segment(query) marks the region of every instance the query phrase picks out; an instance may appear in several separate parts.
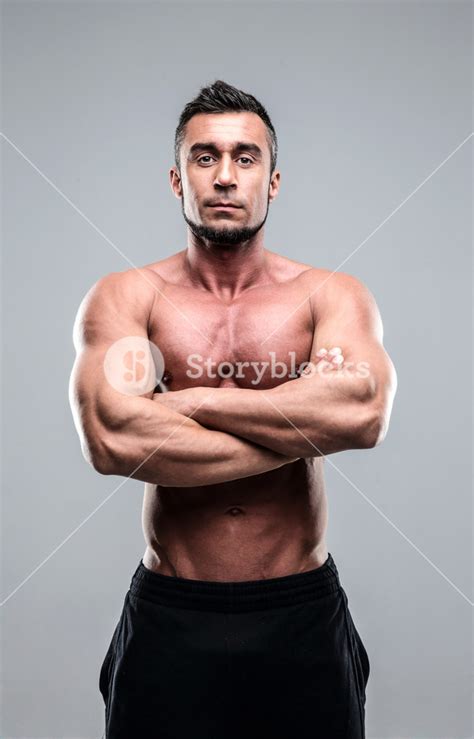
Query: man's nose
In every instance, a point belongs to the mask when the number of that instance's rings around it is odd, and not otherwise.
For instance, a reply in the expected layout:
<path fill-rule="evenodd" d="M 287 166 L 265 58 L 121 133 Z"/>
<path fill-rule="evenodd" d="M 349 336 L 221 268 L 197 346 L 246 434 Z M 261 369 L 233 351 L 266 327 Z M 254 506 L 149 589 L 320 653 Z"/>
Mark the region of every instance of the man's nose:
<path fill-rule="evenodd" d="M 236 184 L 235 170 L 232 161 L 224 157 L 221 160 L 216 173 L 214 184 L 218 186 L 225 187 L 235 186 Z"/>

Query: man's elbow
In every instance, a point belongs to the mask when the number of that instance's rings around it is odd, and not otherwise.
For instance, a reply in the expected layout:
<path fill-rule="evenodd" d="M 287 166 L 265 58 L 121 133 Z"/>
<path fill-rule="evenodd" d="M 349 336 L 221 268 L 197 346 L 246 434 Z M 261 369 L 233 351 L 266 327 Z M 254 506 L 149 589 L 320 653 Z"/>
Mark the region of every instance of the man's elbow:
<path fill-rule="evenodd" d="M 89 445 L 85 455 L 87 460 L 98 474 L 107 476 L 111 475 L 134 479 L 152 484 L 164 484 L 156 469 L 157 465 L 156 461 L 149 462 L 151 456 L 145 447 L 138 450 L 129 442 L 125 448 L 122 440 L 115 431 L 107 434 L 102 434 L 100 438 L 95 437 L 93 445 Z"/>
<path fill-rule="evenodd" d="M 92 440 L 88 440 L 84 437 L 81 441 L 81 447 L 83 456 L 89 465 L 100 474 L 107 475 L 118 474 L 115 470 L 115 464 L 113 460 L 113 456 L 110 452 L 110 446 L 103 437 L 99 438 L 97 436 Z"/>
<path fill-rule="evenodd" d="M 371 405 L 364 409 L 361 415 L 361 421 L 357 437 L 357 442 L 358 448 L 373 448 L 381 444 L 385 438 L 388 428 L 389 419 L 385 410 L 375 405 Z"/>
<path fill-rule="evenodd" d="M 110 458 L 106 457 L 96 457 L 90 462 L 95 471 L 102 475 L 110 475 L 119 474 L 115 469 L 111 462 Z"/>
<path fill-rule="evenodd" d="M 359 393 L 358 397 L 360 412 L 360 421 L 356 435 L 358 448 L 373 448 L 381 444 L 384 440 L 388 430 L 392 407 L 397 387 L 397 379 L 393 364 L 390 376 L 383 381 L 378 382 L 371 376 L 358 386 Z"/>

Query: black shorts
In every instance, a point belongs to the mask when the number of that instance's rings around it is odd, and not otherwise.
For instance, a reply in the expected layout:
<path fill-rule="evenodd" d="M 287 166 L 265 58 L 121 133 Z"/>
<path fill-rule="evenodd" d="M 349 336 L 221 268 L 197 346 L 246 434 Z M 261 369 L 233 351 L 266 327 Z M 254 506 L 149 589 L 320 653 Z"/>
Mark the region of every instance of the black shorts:
<path fill-rule="evenodd" d="M 368 655 L 349 612 L 347 595 L 341 585 L 335 563 L 330 554 L 323 565 L 310 571 L 269 579 L 233 582 L 211 582 L 169 576 L 153 572 L 140 563 L 132 578 L 122 611 L 100 671 L 99 687 L 105 703 L 105 739 L 244 739 L 250 734 L 265 739 L 364 739 L 365 691 L 369 674 Z"/>

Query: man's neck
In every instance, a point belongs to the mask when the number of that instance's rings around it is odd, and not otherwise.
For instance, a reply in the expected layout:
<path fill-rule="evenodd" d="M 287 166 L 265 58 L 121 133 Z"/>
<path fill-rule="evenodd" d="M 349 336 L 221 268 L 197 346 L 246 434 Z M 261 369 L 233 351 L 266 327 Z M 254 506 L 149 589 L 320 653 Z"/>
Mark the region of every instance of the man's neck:
<path fill-rule="evenodd" d="M 190 239 L 185 254 L 185 269 L 193 283 L 204 288 L 224 301 L 229 301 L 238 297 L 240 293 L 249 288 L 269 282 L 269 252 L 264 248 L 262 239 L 255 239 L 245 244 L 231 245 L 204 244 L 196 239 Z"/>

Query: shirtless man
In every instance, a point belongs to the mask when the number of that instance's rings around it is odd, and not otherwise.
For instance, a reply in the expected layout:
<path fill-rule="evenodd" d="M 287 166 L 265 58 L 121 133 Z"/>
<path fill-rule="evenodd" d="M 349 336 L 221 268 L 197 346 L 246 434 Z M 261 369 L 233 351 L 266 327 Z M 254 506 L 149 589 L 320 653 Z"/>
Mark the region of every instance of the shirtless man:
<path fill-rule="evenodd" d="M 70 400 L 84 455 L 99 473 L 144 480 L 143 522 L 146 549 L 133 578 L 100 672 L 100 688 L 105 704 L 107 739 L 235 739 L 253 734 L 264 739 L 360 739 L 365 736 L 365 693 L 369 672 L 368 656 L 350 613 L 347 598 L 326 542 L 327 502 L 323 472 L 324 456 L 348 449 L 370 449 L 380 443 L 386 434 L 396 387 L 396 373 L 382 343 L 382 322 L 373 296 L 358 279 L 292 260 L 264 248 L 264 222 L 280 187 L 280 172 L 276 170 L 277 138 L 267 112 L 254 97 L 218 80 L 184 108 L 176 133 L 175 165 L 170 169 L 170 183 L 188 225 L 186 249 L 142 268 L 109 274 L 95 284 L 82 301 L 73 331 L 77 356 L 71 377 Z M 140 339 L 160 348 L 164 370 L 148 390 L 136 396 L 111 384 L 104 369 L 105 354 L 116 341 Z"/>

